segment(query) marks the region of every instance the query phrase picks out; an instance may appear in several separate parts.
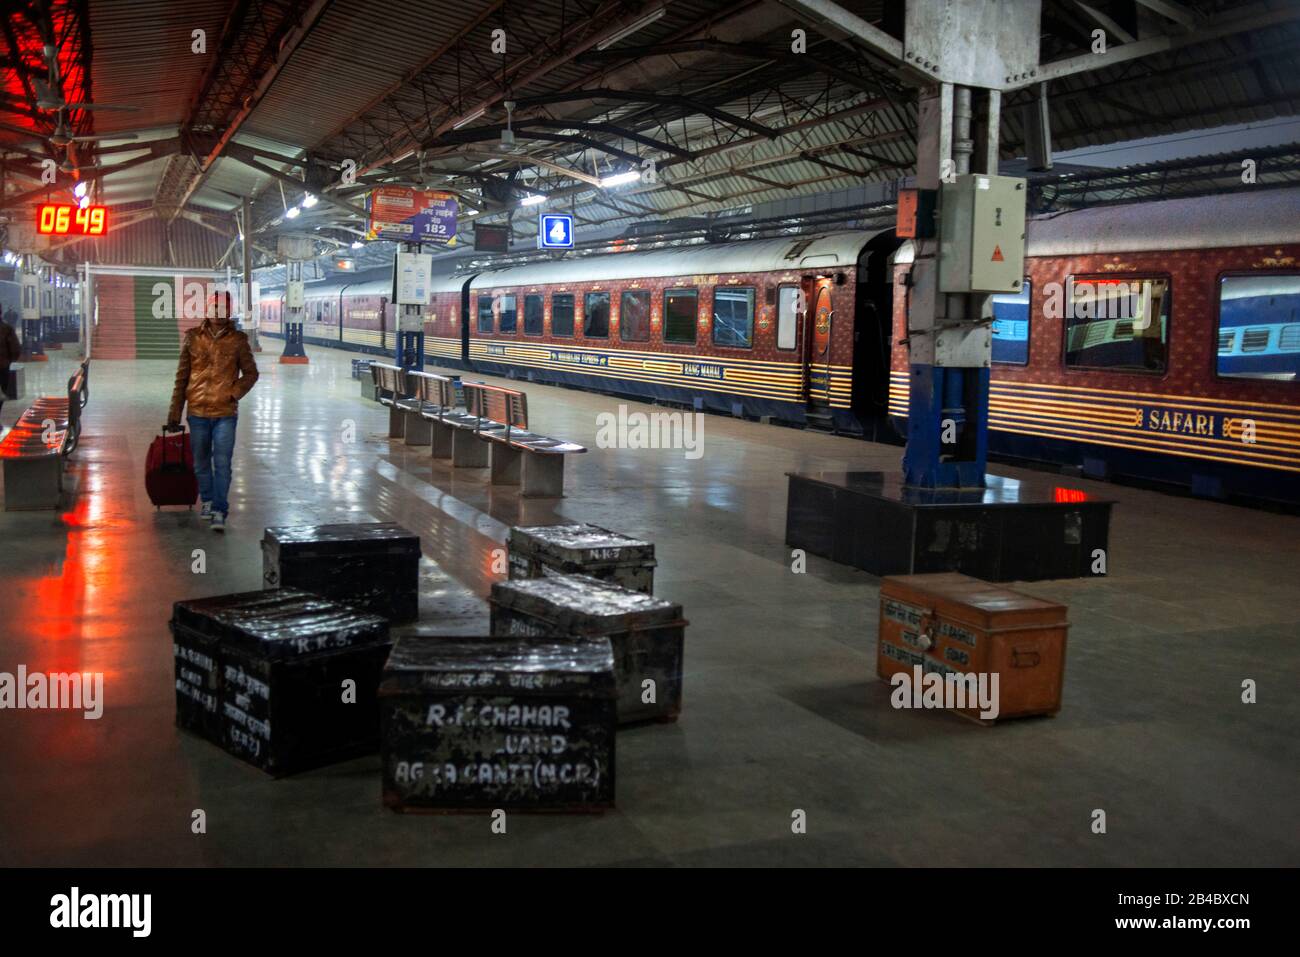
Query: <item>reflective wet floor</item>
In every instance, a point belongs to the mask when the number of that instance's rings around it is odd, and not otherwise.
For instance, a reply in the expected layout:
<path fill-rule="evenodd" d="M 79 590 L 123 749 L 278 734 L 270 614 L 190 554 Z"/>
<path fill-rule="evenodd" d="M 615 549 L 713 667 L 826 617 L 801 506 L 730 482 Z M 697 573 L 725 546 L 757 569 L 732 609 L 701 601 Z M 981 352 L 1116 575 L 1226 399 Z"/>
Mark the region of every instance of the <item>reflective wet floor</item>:
<path fill-rule="evenodd" d="M 1057 865 L 1294 865 L 1300 862 L 1300 804 L 1297 793 L 1300 662 L 1300 518 L 1087 481 L 1067 484 L 1114 498 L 1109 578 L 1014 586 L 1069 604 L 1071 625 L 1061 714 L 979 727 L 948 713 L 894 710 L 874 668 L 879 579 L 815 557 L 796 575 L 783 540 L 787 471 L 897 469 L 901 449 L 708 415 L 698 459 L 679 449 L 597 449 L 598 414 L 617 410 L 619 399 L 526 384 L 532 429 L 591 448 L 567 461 L 565 499 L 522 500 L 515 489 L 488 486 L 486 470 L 457 470 L 386 436 L 387 410 L 361 397 L 346 353 L 310 348 L 310 365 L 277 365 L 278 343 L 259 356 L 262 378 L 241 408 L 229 531 L 218 537 L 187 510 L 154 510 L 142 486 L 144 453 L 166 414 L 172 366 L 164 361 L 94 362 L 82 441 L 68 475 L 77 489 L 67 510 L 0 514 L 0 671 L 103 671 L 106 682 L 101 720 L 66 711 L 0 710 L 0 865 L 400 864 Z M 260 588 L 263 526 L 395 520 L 422 538 L 421 633 L 482 633 L 493 557 L 511 525 L 581 520 L 653 541 L 657 547 L 656 593 L 683 604 L 688 626 L 684 710 L 677 724 L 630 728 L 617 735 L 617 809 L 599 816 L 511 814 L 506 835 L 494 834 L 485 815 L 401 816 L 381 806 L 377 755 L 276 781 L 175 727 L 170 611 L 173 600 Z M 60 391 L 75 358 L 27 366 L 27 396 Z M 0 421 L 11 426 L 25 403 L 9 401 Z M 1242 703 L 1243 680 L 1257 682 L 1258 703 Z M 207 833 L 191 833 L 194 810 L 206 812 Z M 792 833 L 794 812 L 806 812 L 806 834 Z M 1095 811 L 1105 811 L 1105 833 L 1094 833 Z M 1039 474 L 995 465 L 1009 477 Z"/>

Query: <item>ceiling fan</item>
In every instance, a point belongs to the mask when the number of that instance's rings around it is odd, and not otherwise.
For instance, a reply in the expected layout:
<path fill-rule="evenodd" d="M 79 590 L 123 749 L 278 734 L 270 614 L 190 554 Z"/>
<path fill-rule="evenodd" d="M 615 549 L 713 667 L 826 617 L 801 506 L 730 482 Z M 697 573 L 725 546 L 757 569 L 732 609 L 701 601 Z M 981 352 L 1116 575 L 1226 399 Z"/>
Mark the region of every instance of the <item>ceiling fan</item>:
<path fill-rule="evenodd" d="M 139 111 L 139 107 L 73 102 L 66 102 L 57 87 L 37 77 L 32 77 L 32 83 L 38 109 L 46 112 L 61 111 L 68 109 L 75 109 L 101 111 L 135 112 Z"/>
<path fill-rule="evenodd" d="M 60 148 L 74 142 L 93 142 L 106 139 L 121 140 L 135 140 L 138 136 L 133 133 L 106 133 L 87 135 L 74 135 L 69 132 L 65 122 L 64 113 L 59 111 L 55 128 L 48 137 L 49 144 Z"/>
<path fill-rule="evenodd" d="M 61 88 L 56 47 L 47 43 L 42 50 L 48 66 L 48 80 L 33 76 L 32 85 L 37 108 L 47 112 L 62 111 L 72 109 L 129 112 L 135 112 L 140 109 L 136 107 L 74 102 L 70 103 L 65 100 Z"/>

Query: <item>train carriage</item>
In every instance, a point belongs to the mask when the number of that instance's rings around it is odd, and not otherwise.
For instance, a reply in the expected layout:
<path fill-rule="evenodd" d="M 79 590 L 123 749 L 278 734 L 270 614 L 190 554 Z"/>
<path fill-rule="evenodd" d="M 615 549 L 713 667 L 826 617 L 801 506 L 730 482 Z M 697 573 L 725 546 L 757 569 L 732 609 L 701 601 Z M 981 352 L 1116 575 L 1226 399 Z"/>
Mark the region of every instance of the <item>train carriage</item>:
<path fill-rule="evenodd" d="M 304 291 L 303 341 L 309 344 L 385 354 L 393 349 L 393 319 L 390 304 L 391 278 L 356 278 L 306 284 Z M 259 329 L 263 335 L 283 336 L 284 290 L 263 290 L 260 299 Z"/>
<path fill-rule="evenodd" d="M 1262 188 L 1258 191 L 1082 210 L 1029 221 L 1026 279 L 1022 293 L 995 297 L 988 448 L 993 455 L 1075 467 L 1091 478 L 1131 478 L 1178 485 L 1209 496 L 1236 495 L 1295 503 L 1300 497 L 1300 191 Z M 908 398 L 908 356 L 903 339 L 912 245 L 906 243 L 895 256 L 895 343 L 892 356 L 890 406 L 898 429 L 904 430 Z"/>
<path fill-rule="evenodd" d="M 1260 191 L 1097 208 L 1032 219 L 1028 225 L 1026 281 L 1021 292 L 994 297 L 989 451 L 996 457 L 1064 466 L 1097 478 L 1132 478 L 1176 484 L 1206 495 L 1238 495 L 1296 503 L 1300 497 L 1300 189 Z M 893 442 L 906 431 L 908 358 L 903 341 L 912 248 L 889 232 L 846 232 L 624 252 L 528 264 L 467 275 L 435 275 L 424 328 L 426 360 L 462 370 L 565 385 L 712 411 L 826 428 Z M 307 287 L 306 342 L 381 353 L 394 350 L 390 277 L 385 275 Z M 279 333 L 280 297 L 269 292 L 263 304 L 263 331 Z"/>
<path fill-rule="evenodd" d="M 466 344 L 465 365 L 487 372 L 577 386 L 737 415 L 772 418 L 799 425 L 817 421 L 847 432 L 863 432 L 863 422 L 883 423 L 885 338 L 888 334 L 888 258 L 897 244 L 890 234 L 841 233 L 619 253 L 489 271 L 473 277 L 464 295 L 462 331 Z M 861 365 L 875 362 L 874 374 L 854 375 Z M 878 390 L 855 389 L 855 382 L 878 385 Z"/>

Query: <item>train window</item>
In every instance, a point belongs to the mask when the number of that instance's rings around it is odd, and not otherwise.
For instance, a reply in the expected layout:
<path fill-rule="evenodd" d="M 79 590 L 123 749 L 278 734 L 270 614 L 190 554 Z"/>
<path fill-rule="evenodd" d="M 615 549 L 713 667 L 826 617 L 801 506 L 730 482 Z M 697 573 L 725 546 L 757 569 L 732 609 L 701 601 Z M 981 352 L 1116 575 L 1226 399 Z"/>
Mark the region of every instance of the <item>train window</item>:
<path fill-rule="evenodd" d="M 488 295 L 478 295 L 477 300 L 477 332 L 482 333 L 493 333 L 493 318 L 492 297 Z"/>
<path fill-rule="evenodd" d="M 584 338 L 609 338 L 610 293 L 606 292 L 590 292 L 585 294 L 584 301 L 584 323 L 583 334 Z"/>
<path fill-rule="evenodd" d="M 992 299 L 992 361 L 996 363 L 1027 365 L 1029 360 L 1029 342 L 1031 283 L 1027 277 L 1020 292 L 994 295 Z"/>
<path fill-rule="evenodd" d="M 1114 278 L 1082 279 L 1071 277 L 1067 285 L 1065 363 L 1067 367 L 1162 375 L 1167 369 L 1170 284 L 1166 278 Z"/>
<path fill-rule="evenodd" d="M 524 333 L 528 335 L 539 336 L 543 334 L 543 297 L 539 295 L 526 295 L 524 305 Z"/>
<path fill-rule="evenodd" d="M 667 289 L 664 294 L 664 327 L 663 338 L 666 343 L 692 344 L 696 343 L 696 322 L 698 295 L 697 290 L 693 288 Z"/>
<path fill-rule="evenodd" d="M 797 323 L 801 296 L 799 286 L 783 285 L 778 289 L 777 316 L 777 349 L 794 350 L 797 344 Z"/>
<path fill-rule="evenodd" d="M 629 290 L 623 292 L 621 297 L 619 323 L 619 336 L 622 341 L 648 341 L 650 337 L 650 292 L 646 290 Z"/>
<path fill-rule="evenodd" d="M 552 294 L 552 315 L 551 330 L 553 336 L 560 337 L 572 338 L 574 334 L 574 313 L 575 299 L 573 294 Z"/>
<path fill-rule="evenodd" d="M 738 348 L 751 348 L 752 338 L 755 298 L 755 290 L 751 287 L 730 287 L 715 287 L 713 311 L 713 341 L 715 345 Z"/>
<path fill-rule="evenodd" d="M 502 333 L 515 334 L 517 327 L 517 301 L 515 295 L 502 295 L 500 299 L 500 305 L 498 325 L 498 331 Z"/>
<path fill-rule="evenodd" d="M 1217 363 L 1217 374 L 1225 377 L 1290 381 L 1300 380 L 1300 274 L 1268 274 L 1249 276 L 1225 276 L 1220 279 Z"/>

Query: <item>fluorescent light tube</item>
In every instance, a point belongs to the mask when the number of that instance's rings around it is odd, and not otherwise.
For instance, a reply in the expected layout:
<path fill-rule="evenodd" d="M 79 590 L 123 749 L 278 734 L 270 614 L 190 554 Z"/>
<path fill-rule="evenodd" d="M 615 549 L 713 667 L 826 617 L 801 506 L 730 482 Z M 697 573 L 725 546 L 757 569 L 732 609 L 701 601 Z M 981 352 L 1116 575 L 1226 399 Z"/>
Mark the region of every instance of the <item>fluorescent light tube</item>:
<path fill-rule="evenodd" d="M 664 5 L 659 3 L 608 37 L 597 43 L 597 50 L 603 50 L 662 18 L 666 12 Z"/>
<path fill-rule="evenodd" d="M 483 106 L 454 124 L 452 129 L 459 129 L 480 118 L 485 115 L 487 107 Z"/>

